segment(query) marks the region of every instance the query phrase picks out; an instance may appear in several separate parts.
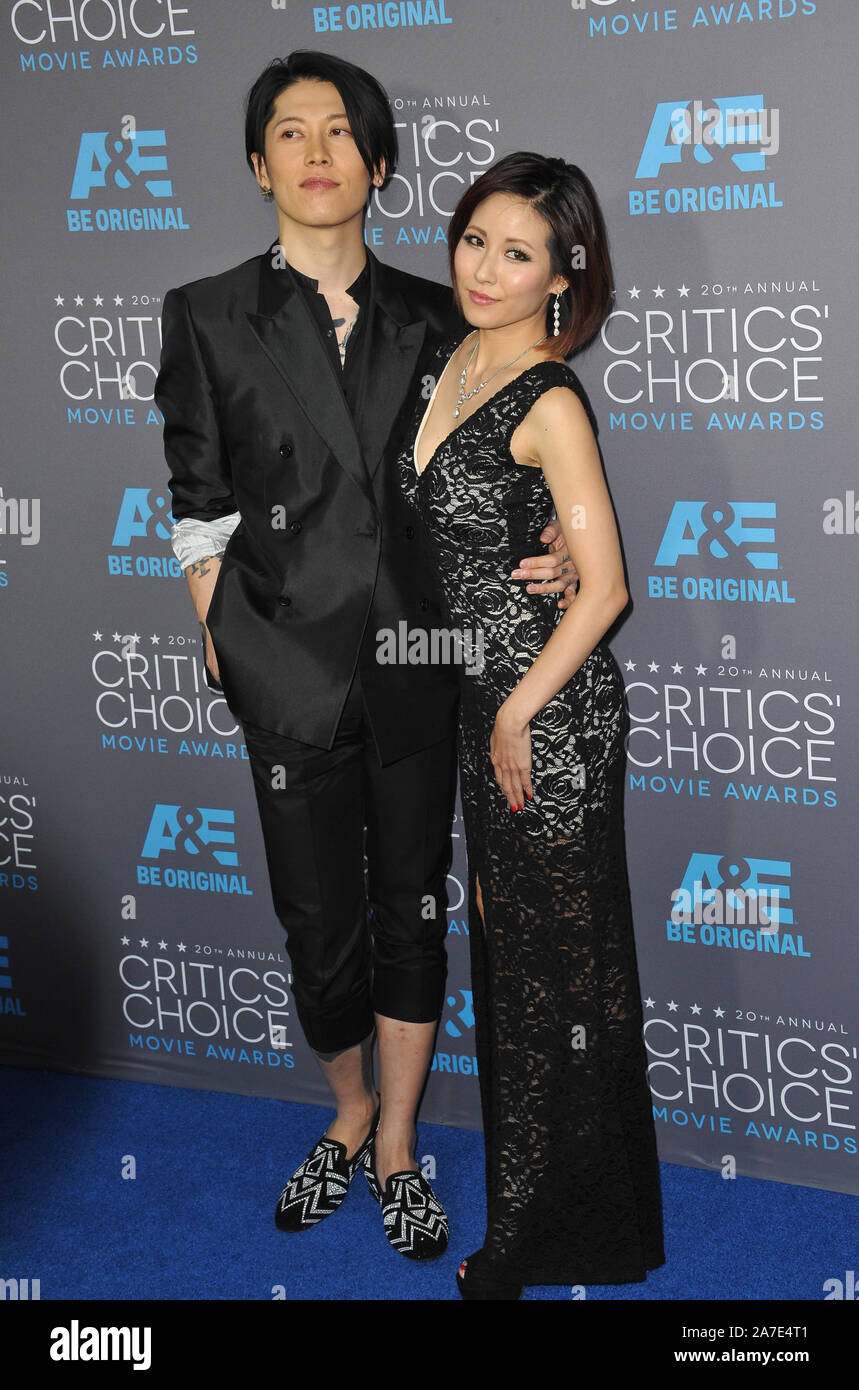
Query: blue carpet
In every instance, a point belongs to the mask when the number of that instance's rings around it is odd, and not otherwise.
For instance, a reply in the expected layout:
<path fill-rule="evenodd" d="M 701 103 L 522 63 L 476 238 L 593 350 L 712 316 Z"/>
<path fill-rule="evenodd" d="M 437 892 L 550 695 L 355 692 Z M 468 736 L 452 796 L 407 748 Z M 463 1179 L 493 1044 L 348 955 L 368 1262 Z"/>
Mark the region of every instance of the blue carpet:
<path fill-rule="evenodd" d="M 4 1197 L 0 1228 L 0 1277 L 40 1279 L 41 1299 L 270 1300 L 278 1296 L 303 1300 L 458 1300 L 454 1277 L 460 1259 L 481 1244 L 483 1229 L 482 1135 L 428 1123 L 419 1126 L 418 1160 L 431 1154 L 437 1167 L 433 1184 L 448 1210 L 453 1240 L 445 1258 L 415 1266 L 395 1253 L 385 1239 L 378 1208 L 360 1175 L 340 1212 L 307 1233 L 287 1236 L 273 1226 L 274 1203 L 283 1184 L 323 1131 L 331 1112 L 304 1104 L 0 1066 L 0 1099 L 4 1120 L 0 1149 Z M 723 1180 L 719 1173 L 662 1163 L 667 1263 L 640 1285 L 587 1287 L 587 1300 L 822 1300 L 824 1281 L 858 1270 L 856 1197 L 752 1179 Z M 571 1288 L 528 1288 L 525 1299 L 571 1300 Z M 121 1176 L 128 1155 L 135 1159 L 136 1177 Z"/>

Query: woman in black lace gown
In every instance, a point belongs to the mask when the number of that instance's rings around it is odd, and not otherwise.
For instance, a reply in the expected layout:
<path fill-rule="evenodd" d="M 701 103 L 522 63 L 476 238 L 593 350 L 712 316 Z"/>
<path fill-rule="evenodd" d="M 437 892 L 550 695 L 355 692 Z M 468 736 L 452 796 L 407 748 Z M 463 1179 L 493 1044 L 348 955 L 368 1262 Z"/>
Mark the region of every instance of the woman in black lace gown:
<path fill-rule="evenodd" d="M 602 639 L 627 602 L 619 540 L 595 440 L 597 426 L 582 386 L 562 359 L 591 340 L 611 307 L 611 272 L 602 217 L 592 188 L 580 169 L 522 152 L 500 161 L 465 193 L 449 231 L 452 279 L 462 311 L 475 330 L 436 353 L 436 387 L 425 411 L 421 400 L 400 466 L 403 486 L 428 531 L 464 664 L 459 735 L 461 791 L 468 854 L 471 962 L 486 1156 L 487 1228 L 483 1247 L 460 1266 L 459 1289 L 466 1298 L 519 1298 L 523 1285 L 639 1282 L 664 1261 L 657 1156 L 642 1037 L 642 1018 L 624 847 L 622 792 L 626 714 L 621 673 Z M 580 580 L 579 593 L 563 614 L 551 595 L 533 593 L 515 577 L 515 556 L 537 552 L 538 537 L 553 503 Z"/>

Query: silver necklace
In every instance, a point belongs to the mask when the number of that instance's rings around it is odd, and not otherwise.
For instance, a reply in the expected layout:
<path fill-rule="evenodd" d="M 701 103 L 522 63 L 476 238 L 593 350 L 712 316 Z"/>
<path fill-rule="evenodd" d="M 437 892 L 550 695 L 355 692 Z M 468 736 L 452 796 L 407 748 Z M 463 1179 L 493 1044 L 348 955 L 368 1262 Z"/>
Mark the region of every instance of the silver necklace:
<path fill-rule="evenodd" d="M 527 347 L 509 362 L 502 365 L 466 393 L 465 387 L 467 372 L 475 356 L 479 342 L 479 334 L 467 361 L 460 374 L 460 381 L 456 405 L 453 411 L 453 419 L 459 418 L 461 407 L 464 402 L 472 398 L 501 372 L 513 365 L 536 346 L 545 339 L 542 337 Z"/>

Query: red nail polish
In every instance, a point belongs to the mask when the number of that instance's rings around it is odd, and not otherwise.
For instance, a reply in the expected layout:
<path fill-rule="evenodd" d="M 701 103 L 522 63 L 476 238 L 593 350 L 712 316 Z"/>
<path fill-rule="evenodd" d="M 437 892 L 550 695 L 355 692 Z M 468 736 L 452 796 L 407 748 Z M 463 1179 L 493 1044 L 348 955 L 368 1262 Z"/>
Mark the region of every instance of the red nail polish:
<path fill-rule="evenodd" d="M 533 799 L 532 794 L 530 793 L 526 793 L 528 799 Z"/>

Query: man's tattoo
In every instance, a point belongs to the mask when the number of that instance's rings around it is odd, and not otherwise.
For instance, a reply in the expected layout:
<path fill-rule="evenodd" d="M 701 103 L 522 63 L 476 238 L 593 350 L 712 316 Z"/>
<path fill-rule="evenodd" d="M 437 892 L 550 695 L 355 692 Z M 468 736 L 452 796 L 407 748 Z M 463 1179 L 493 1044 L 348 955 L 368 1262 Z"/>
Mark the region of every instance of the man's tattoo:
<path fill-rule="evenodd" d="M 211 556 L 206 556 L 188 566 L 189 572 L 196 578 L 202 578 L 210 572 L 209 567 L 209 562 L 217 557 Z"/>

